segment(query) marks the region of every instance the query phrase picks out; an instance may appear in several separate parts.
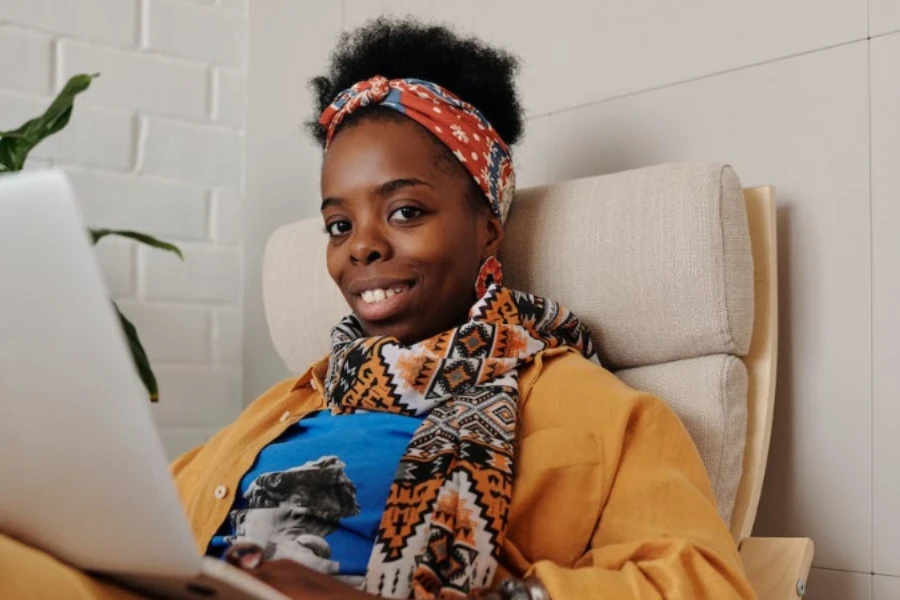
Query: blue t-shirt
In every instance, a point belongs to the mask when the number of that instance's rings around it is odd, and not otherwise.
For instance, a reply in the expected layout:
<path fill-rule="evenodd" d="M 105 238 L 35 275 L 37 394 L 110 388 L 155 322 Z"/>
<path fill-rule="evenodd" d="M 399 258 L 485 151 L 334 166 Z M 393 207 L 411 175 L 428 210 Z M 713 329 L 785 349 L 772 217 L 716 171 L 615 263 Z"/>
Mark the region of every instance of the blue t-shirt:
<path fill-rule="evenodd" d="M 324 573 L 346 576 L 364 576 L 392 482 L 401 458 L 422 418 L 375 412 L 364 412 L 334 416 L 327 410 L 311 414 L 288 429 L 259 453 L 254 464 L 241 480 L 239 491 L 230 514 L 210 543 L 207 553 L 219 557 L 234 541 L 250 540 L 265 546 L 267 559 L 292 559 Z"/>

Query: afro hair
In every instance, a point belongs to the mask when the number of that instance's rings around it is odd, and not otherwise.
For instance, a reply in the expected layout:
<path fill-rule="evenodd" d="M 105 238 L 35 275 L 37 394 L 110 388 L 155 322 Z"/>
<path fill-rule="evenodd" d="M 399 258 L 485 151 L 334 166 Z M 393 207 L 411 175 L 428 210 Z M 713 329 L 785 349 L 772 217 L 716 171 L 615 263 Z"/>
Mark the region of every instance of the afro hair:
<path fill-rule="evenodd" d="M 402 78 L 417 78 L 433 82 L 449 90 L 481 111 L 509 147 L 519 141 L 523 128 L 523 111 L 517 95 L 515 80 L 519 65 L 516 57 L 505 50 L 492 47 L 477 38 L 463 37 L 446 25 L 428 24 L 409 18 L 394 18 L 380 17 L 341 35 L 331 57 L 327 73 L 310 80 L 315 99 L 316 113 L 308 125 L 311 134 L 324 147 L 327 132 L 318 122 L 318 117 L 339 93 L 356 83 L 378 75 L 391 79 Z M 381 119 L 401 116 L 392 112 L 375 109 L 361 110 L 341 124 L 345 127 L 369 115 Z"/>

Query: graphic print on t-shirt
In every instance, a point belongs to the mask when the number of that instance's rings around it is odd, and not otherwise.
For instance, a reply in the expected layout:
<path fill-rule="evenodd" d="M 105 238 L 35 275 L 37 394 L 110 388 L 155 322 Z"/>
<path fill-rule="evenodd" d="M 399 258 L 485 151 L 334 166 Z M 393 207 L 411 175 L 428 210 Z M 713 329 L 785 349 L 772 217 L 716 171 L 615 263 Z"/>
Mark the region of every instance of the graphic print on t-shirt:
<path fill-rule="evenodd" d="M 397 476 L 399 463 L 412 437 L 424 418 L 376 412 L 333 415 L 328 409 L 307 414 L 261 449 L 236 486 L 232 507 L 207 546 L 207 554 L 221 558 L 233 542 L 251 541 L 265 548 L 267 558 L 287 558 L 356 585 L 364 579 L 392 483 Z"/>
<path fill-rule="evenodd" d="M 339 573 L 340 564 L 331 558 L 331 548 L 325 537 L 338 529 L 340 519 L 358 515 L 360 510 L 356 495 L 356 487 L 345 473 L 345 464 L 336 456 L 323 456 L 318 459 L 287 470 L 263 473 L 257 477 L 243 495 L 245 508 L 233 510 L 230 515 L 234 536 L 229 536 L 228 543 L 251 541 L 264 545 L 267 560 L 290 559 L 321 572 L 329 574 Z"/>

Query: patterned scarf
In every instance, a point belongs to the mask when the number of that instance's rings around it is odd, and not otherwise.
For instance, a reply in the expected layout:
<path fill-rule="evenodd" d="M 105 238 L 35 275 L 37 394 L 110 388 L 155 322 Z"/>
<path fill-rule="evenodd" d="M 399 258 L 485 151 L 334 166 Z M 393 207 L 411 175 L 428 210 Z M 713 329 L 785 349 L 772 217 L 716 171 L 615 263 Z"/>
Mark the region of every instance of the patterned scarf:
<path fill-rule="evenodd" d="M 468 323 L 408 347 L 391 337 L 365 337 L 355 315 L 346 316 L 333 330 L 331 355 L 326 382 L 326 397 L 333 413 L 344 414 L 362 410 L 427 416 L 411 440 L 394 479 L 368 567 L 364 590 L 391 598 L 461 598 L 492 583 L 506 529 L 512 490 L 514 458 L 513 450 L 518 410 L 518 370 L 547 348 L 572 347 L 596 362 L 588 330 L 567 310 L 555 302 L 493 284 L 471 309 Z"/>

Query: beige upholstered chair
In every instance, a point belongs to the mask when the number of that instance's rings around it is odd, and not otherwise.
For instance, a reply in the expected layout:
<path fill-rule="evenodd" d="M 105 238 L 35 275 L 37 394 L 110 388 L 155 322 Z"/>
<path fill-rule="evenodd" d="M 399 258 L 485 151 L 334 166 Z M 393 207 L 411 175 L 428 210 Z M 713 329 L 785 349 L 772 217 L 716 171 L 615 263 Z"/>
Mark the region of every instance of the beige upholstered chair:
<path fill-rule="evenodd" d="M 508 285 L 557 299 L 574 311 L 590 328 L 604 364 L 632 386 L 655 393 L 674 407 L 697 444 L 715 491 L 720 515 L 729 525 L 759 598 L 785 600 L 802 596 L 814 549 L 810 539 L 750 538 L 763 483 L 773 415 L 777 337 L 777 292 L 774 193 L 772 187 L 743 190 L 732 168 L 724 165 L 682 164 L 654 167 L 520 191 L 510 213 L 502 257 Z M 330 326 L 349 310 L 325 270 L 325 241 L 318 217 L 282 227 L 270 237 L 264 261 L 263 286 L 269 326 L 277 350 L 291 369 L 299 372 L 327 352 Z"/>

